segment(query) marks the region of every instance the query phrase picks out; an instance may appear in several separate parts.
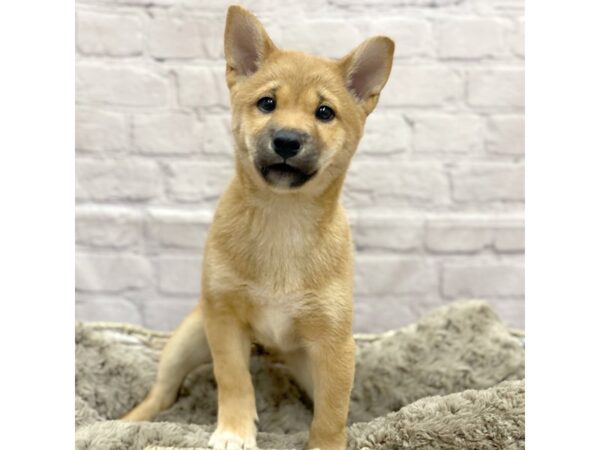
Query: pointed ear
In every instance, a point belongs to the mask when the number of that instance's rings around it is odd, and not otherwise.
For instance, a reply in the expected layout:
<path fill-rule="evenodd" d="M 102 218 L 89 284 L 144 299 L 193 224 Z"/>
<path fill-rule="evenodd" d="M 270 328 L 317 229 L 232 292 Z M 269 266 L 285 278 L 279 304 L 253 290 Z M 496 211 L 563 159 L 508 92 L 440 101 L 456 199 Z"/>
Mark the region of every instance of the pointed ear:
<path fill-rule="evenodd" d="M 262 25 L 254 15 L 242 7 L 235 5 L 229 7 L 227 14 L 224 41 L 224 45 L 225 57 L 227 65 L 227 73 L 232 72 L 235 78 L 240 77 L 245 77 L 255 73 L 271 51 L 276 48 L 269 37 Z"/>
<path fill-rule="evenodd" d="M 341 66 L 347 81 L 347 87 L 364 107 L 368 114 L 373 110 L 376 104 L 380 93 L 387 81 L 392 67 L 394 48 L 394 42 L 389 38 L 382 36 L 378 36 L 369 39 L 364 42 L 340 61 Z"/>

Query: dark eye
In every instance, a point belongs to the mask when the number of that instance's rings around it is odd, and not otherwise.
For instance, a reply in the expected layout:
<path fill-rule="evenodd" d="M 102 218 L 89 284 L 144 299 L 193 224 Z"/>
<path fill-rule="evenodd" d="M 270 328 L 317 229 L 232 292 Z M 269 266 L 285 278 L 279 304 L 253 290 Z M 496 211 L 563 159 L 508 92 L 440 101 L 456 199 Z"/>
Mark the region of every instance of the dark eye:
<path fill-rule="evenodd" d="M 319 120 L 326 122 L 331 120 L 335 117 L 335 113 L 332 108 L 329 107 L 324 105 L 322 105 L 317 108 L 315 115 Z"/>
<path fill-rule="evenodd" d="M 260 99 L 259 99 L 257 103 L 257 106 L 260 111 L 267 113 L 271 112 L 275 109 L 276 105 L 275 99 L 274 99 L 270 97 L 264 97 Z"/>

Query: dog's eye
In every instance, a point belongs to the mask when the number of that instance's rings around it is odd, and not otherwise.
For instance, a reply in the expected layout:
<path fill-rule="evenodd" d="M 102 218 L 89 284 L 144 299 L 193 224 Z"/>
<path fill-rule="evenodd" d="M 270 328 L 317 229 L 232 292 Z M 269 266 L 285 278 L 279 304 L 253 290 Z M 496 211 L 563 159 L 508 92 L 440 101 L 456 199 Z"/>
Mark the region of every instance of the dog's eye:
<path fill-rule="evenodd" d="M 260 99 L 259 99 L 257 103 L 257 106 L 260 111 L 267 113 L 271 112 L 275 109 L 276 105 L 275 99 L 274 99 L 270 97 L 264 97 Z"/>
<path fill-rule="evenodd" d="M 319 120 L 326 122 L 331 120 L 335 117 L 335 113 L 332 108 L 329 107 L 324 105 L 322 105 L 317 108 L 315 115 Z"/>

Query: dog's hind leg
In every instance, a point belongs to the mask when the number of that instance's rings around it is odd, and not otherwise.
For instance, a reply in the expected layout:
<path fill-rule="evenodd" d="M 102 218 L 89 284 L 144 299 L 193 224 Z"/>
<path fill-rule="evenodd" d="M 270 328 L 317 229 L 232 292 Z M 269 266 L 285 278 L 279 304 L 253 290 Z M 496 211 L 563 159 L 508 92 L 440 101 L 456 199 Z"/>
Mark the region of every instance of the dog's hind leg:
<path fill-rule="evenodd" d="M 308 396 L 312 400 L 314 397 L 314 386 L 312 376 L 310 369 L 310 362 L 306 350 L 301 349 L 282 355 L 285 363 L 292 375 L 292 376 L 296 382 Z"/>
<path fill-rule="evenodd" d="M 198 305 L 183 321 L 176 330 L 165 346 L 161 354 L 158 371 L 157 378 L 149 393 L 143 401 L 122 418 L 122 420 L 133 421 L 143 421 L 152 420 L 157 414 L 171 406 L 175 401 L 180 387 L 187 374 L 192 370 L 202 364 L 211 361 L 210 352 L 204 330 L 203 319 Z"/>

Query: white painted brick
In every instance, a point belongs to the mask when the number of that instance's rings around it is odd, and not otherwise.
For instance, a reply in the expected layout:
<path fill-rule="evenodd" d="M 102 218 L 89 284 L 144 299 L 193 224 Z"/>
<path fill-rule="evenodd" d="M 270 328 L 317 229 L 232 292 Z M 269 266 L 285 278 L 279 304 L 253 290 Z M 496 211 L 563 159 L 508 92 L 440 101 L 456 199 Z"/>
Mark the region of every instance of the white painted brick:
<path fill-rule="evenodd" d="M 235 3 L 244 6 L 257 15 L 263 24 L 266 22 L 267 14 L 271 16 L 278 15 L 286 20 L 289 17 L 295 17 L 291 14 L 296 13 L 316 12 L 314 10 L 321 10 L 326 8 L 327 4 L 321 0 L 306 0 L 299 2 L 296 0 L 278 0 L 275 7 L 272 0 L 240 0 Z M 222 21 L 225 17 L 226 7 L 222 0 L 178 0 L 181 4 L 190 9 L 211 10 L 222 14 Z M 268 28 L 269 33 L 272 30 Z"/>
<path fill-rule="evenodd" d="M 342 7 L 353 6 L 364 6 L 369 8 L 369 9 L 383 6 L 400 8 L 408 6 L 414 6 L 428 8 L 433 8 L 458 4 L 465 0 L 331 0 L 331 3 Z"/>
<path fill-rule="evenodd" d="M 356 294 L 384 295 L 395 294 L 429 294 L 437 292 L 438 285 L 436 268 L 432 263 L 417 259 L 409 259 L 394 255 L 381 254 L 377 255 L 357 254 L 355 260 L 354 287 Z"/>
<path fill-rule="evenodd" d="M 494 18 L 478 18 L 458 18 L 444 19 L 438 23 L 438 53 L 442 59 L 450 58 L 465 59 L 478 59 L 496 56 L 506 53 L 504 42 L 504 35 L 506 27 L 505 22 Z"/>
<path fill-rule="evenodd" d="M 503 107 L 522 108 L 524 105 L 524 72 L 522 68 L 488 68 L 484 69 L 473 69 L 468 72 L 467 91 L 467 100 L 470 105 L 480 107 Z"/>
<path fill-rule="evenodd" d="M 76 289 L 83 291 L 108 292 L 118 292 L 130 289 L 140 289 L 150 285 L 152 278 L 152 268 L 150 262 L 141 256 L 130 254 L 116 254 L 112 255 L 98 254 L 86 254 L 78 253 L 75 258 L 76 264 Z"/>
<path fill-rule="evenodd" d="M 452 183 L 452 194 L 454 199 L 459 202 L 517 201 L 524 201 L 524 168 L 522 164 L 468 164 L 457 168 L 451 171 Z"/>
<path fill-rule="evenodd" d="M 165 114 L 139 115 L 133 117 L 133 140 L 138 151 L 145 154 L 167 155 L 171 154 L 176 155 L 183 155 L 198 152 L 201 145 L 200 128 L 193 114 L 169 113 Z"/>
<path fill-rule="evenodd" d="M 77 320 L 90 321 L 124 322 L 139 325 L 143 323 L 141 312 L 137 305 L 129 299 L 122 297 L 109 297 L 102 295 L 80 299 L 78 296 L 75 306 Z"/>
<path fill-rule="evenodd" d="M 490 3 L 494 8 L 496 12 L 506 14 L 510 13 L 515 14 L 520 14 L 524 11 L 525 5 L 525 0 L 491 0 Z"/>
<path fill-rule="evenodd" d="M 387 207 L 405 204 L 432 205 L 441 205 L 449 202 L 449 184 L 443 168 L 440 164 L 420 163 L 391 163 L 357 162 L 351 165 L 345 185 L 344 194 L 345 204 L 350 208 L 371 207 Z"/>
<path fill-rule="evenodd" d="M 442 272 L 442 291 L 445 297 L 450 298 L 491 297 L 515 297 L 524 295 L 524 269 L 521 263 L 502 263 L 490 264 L 470 262 L 466 264 L 450 263 L 444 265 Z"/>
<path fill-rule="evenodd" d="M 149 200 L 159 195 L 161 188 L 161 176 L 159 168 L 155 162 L 140 160 L 118 160 L 114 161 L 94 160 L 80 160 L 76 161 L 76 194 L 78 199 L 85 200 L 107 201 L 114 200 L 123 200 L 142 201 Z"/>
<path fill-rule="evenodd" d="M 169 165 L 168 170 L 169 175 L 167 180 L 169 196 L 177 201 L 188 202 L 197 202 L 209 205 L 214 205 L 229 181 L 233 173 L 233 169 L 230 164 L 218 164 L 191 162 L 175 162 Z"/>
<path fill-rule="evenodd" d="M 412 310 L 410 302 L 403 298 L 398 298 L 398 296 L 355 296 L 354 301 L 354 321 L 353 328 L 355 333 L 370 333 L 383 332 L 391 329 L 395 329 L 414 321 L 414 314 Z"/>
<path fill-rule="evenodd" d="M 144 303 L 142 312 L 145 326 L 151 329 L 166 331 L 174 330 L 193 309 L 197 304 L 199 300 L 197 297 L 189 297 L 187 298 L 169 298 L 151 299 Z"/>
<path fill-rule="evenodd" d="M 93 247 L 101 247 L 121 249 L 138 245 L 143 241 L 143 235 L 142 218 L 139 213 L 128 208 L 122 207 L 112 207 L 80 206 L 76 208 L 76 240 L 77 244 Z"/>
<path fill-rule="evenodd" d="M 424 232 L 423 220 L 411 219 L 402 216 L 386 214 L 370 214 L 360 214 L 357 218 L 356 222 L 353 226 L 353 238 L 356 249 L 360 252 L 385 251 L 390 253 L 399 252 L 411 252 L 419 249 L 422 245 Z"/>
<path fill-rule="evenodd" d="M 525 148 L 525 128 L 524 117 L 521 115 L 503 115 L 499 116 L 491 116 L 487 131 L 486 148 L 491 153 L 510 155 L 520 155 L 524 154 Z"/>
<path fill-rule="evenodd" d="M 199 249 L 203 248 L 205 242 L 209 227 L 212 221 L 212 212 L 209 210 L 182 211 L 169 209 L 154 209 L 150 211 L 150 221 L 148 225 L 148 231 L 149 237 L 159 245 L 166 247 Z"/>
<path fill-rule="evenodd" d="M 435 252 L 452 253 L 469 253 L 483 250 L 486 246 L 490 246 L 493 240 L 494 234 L 494 230 L 488 224 L 450 221 L 432 221 L 427 224 L 425 242 L 428 249 Z"/>
<path fill-rule="evenodd" d="M 163 256 L 158 259 L 158 278 L 159 288 L 162 293 L 171 294 L 192 295 L 199 296 L 200 292 L 201 268 L 201 262 L 202 258 L 200 253 L 193 256 Z"/>
<path fill-rule="evenodd" d="M 153 18 L 149 23 L 147 28 L 148 40 L 149 53 L 156 58 L 223 58 L 223 39 L 224 23 L 210 18 L 195 17 L 187 14 L 183 16 L 161 16 Z"/>
<path fill-rule="evenodd" d="M 493 248 L 500 252 L 520 252 L 524 250 L 522 245 L 523 229 L 522 219 L 513 219 L 502 217 L 492 217 L 478 216 L 472 217 L 462 215 L 449 218 L 437 218 L 427 221 L 425 236 L 425 244 L 427 249 L 436 253 L 450 253 L 461 254 L 474 253 Z"/>
<path fill-rule="evenodd" d="M 525 329 L 525 302 L 523 298 L 517 298 L 513 299 L 509 298 L 503 298 L 499 299 L 495 298 L 491 298 L 489 301 L 493 309 L 500 318 L 502 320 L 509 326 L 521 329 Z"/>
<path fill-rule="evenodd" d="M 103 14 L 88 12 L 78 12 L 77 17 L 77 48 L 80 53 L 88 55 L 131 56 L 136 56 L 141 54 L 143 50 L 143 36 L 141 30 L 142 23 L 139 17 L 131 15 Z"/>
<path fill-rule="evenodd" d="M 129 106 L 163 106 L 167 100 L 167 80 L 156 72 L 147 68 L 132 66 L 107 66 L 99 64 L 79 63 L 76 68 L 76 98 L 79 103 L 96 103 Z"/>
<path fill-rule="evenodd" d="M 501 227 L 496 230 L 494 241 L 494 247 L 498 252 L 515 253 L 522 253 L 525 249 L 525 231 L 523 225 L 518 225 Z"/>
<path fill-rule="evenodd" d="M 147 7 L 156 6 L 169 6 L 174 5 L 181 0 L 76 0 L 80 3 L 90 3 L 105 4 L 109 7 L 117 8 L 120 6 L 149 6 Z"/>
<path fill-rule="evenodd" d="M 368 117 L 365 127 L 363 137 L 359 145 L 356 156 L 359 158 L 377 156 L 382 156 L 389 158 L 405 152 L 410 148 L 411 133 L 411 129 L 406 120 L 400 114 L 376 110 L 372 115 Z"/>
<path fill-rule="evenodd" d="M 510 39 L 512 50 L 517 56 L 524 57 L 525 55 L 525 23 L 523 19 L 516 20 L 515 28 L 515 32 L 511 35 L 511 39 Z"/>
<path fill-rule="evenodd" d="M 523 0 L 497 0 L 466 2 L 459 0 L 279 0 L 242 0 L 263 22 L 277 45 L 341 57 L 370 35 L 389 35 L 396 43 L 395 64 L 377 109 L 369 118 L 344 191 L 344 204 L 349 207 L 360 276 L 356 301 L 355 326 L 362 331 L 381 331 L 414 322 L 421 314 L 449 300 L 441 297 L 441 265 L 466 267 L 513 266 L 522 274 L 524 246 L 522 170 L 523 140 Z M 222 45 L 226 5 L 217 0 L 80 0 L 77 4 L 77 121 L 77 257 L 140 258 L 150 265 L 150 275 L 112 275 L 104 263 L 87 264 L 88 274 L 78 276 L 96 290 L 77 290 L 77 315 L 93 320 L 123 320 L 165 330 L 174 329 L 197 302 L 200 267 L 189 261 L 199 261 L 214 206 L 233 170 L 233 151 Z M 522 295 L 498 281 L 494 276 L 485 296 L 505 319 L 520 327 L 523 314 Z M 462 292 L 479 291 L 479 284 L 467 285 Z M 474 283 L 484 283 L 486 273 L 476 275 Z"/>
<path fill-rule="evenodd" d="M 478 116 L 466 115 L 458 115 L 438 115 L 418 116 L 413 118 L 414 122 L 414 138 L 413 143 L 415 151 L 422 152 L 449 152 L 464 153 L 477 151 L 483 149 L 484 129 L 484 122 L 482 118 Z"/>
<path fill-rule="evenodd" d="M 190 107 L 229 106 L 229 96 L 225 80 L 225 69 L 223 64 L 223 68 L 209 68 L 205 67 L 191 68 L 183 68 L 177 71 L 178 86 L 179 90 L 178 95 L 179 101 L 182 106 Z"/>
<path fill-rule="evenodd" d="M 405 17 L 390 17 L 377 20 L 368 20 L 368 35 L 384 35 L 390 37 L 395 43 L 395 50 L 394 54 L 395 58 L 405 58 L 421 56 L 429 56 L 433 54 L 433 39 L 431 30 L 431 26 L 428 21 L 421 19 L 416 19 Z"/>
<path fill-rule="evenodd" d="M 462 77 L 455 70 L 441 66 L 427 66 L 395 64 L 387 84 L 381 95 L 381 106 L 441 106 L 447 103 L 453 103 L 463 96 L 464 89 Z"/>
<path fill-rule="evenodd" d="M 200 132 L 202 142 L 202 152 L 211 157 L 215 157 L 232 159 L 234 154 L 234 145 L 232 136 L 229 116 L 224 116 L 209 114 L 203 118 L 201 125 Z"/>
<path fill-rule="evenodd" d="M 321 20 L 313 21 L 293 20 L 284 22 L 279 30 L 273 30 L 273 38 L 277 44 L 282 48 L 301 50 L 312 54 L 334 58 L 340 58 L 351 51 L 355 47 L 359 45 L 367 36 L 360 32 L 355 22 L 344 20 Z M 332 34 L 330 30 L 336 30 Z"/>
<path fill-rule="evenodd" d="M 76 114 L 76 126 L 75 141 L 76 149 L 88 152 L 108 153 L 111 152 L 124 152 L 128 150 L 130 144 L 129 139 L 129 132 L 127 118 L 122 114 L 97 110 L 85 110 L 77 107 Z"/>

